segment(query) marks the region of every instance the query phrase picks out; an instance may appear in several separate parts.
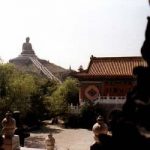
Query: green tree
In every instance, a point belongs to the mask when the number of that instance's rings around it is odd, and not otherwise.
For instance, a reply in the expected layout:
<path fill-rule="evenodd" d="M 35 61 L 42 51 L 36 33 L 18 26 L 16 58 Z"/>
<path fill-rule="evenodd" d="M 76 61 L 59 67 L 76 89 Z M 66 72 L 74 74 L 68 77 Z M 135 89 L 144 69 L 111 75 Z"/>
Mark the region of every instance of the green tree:
<path fill-rule="evenodd" d="M 5 96 L 6 99 L 7 95 L 8 89 L 10 81 L 10 80 L 15 72 L 16 71 L 14 65 L 10 64 L 0 64 L 0 97 L 2 100 Z"/>
<path fill-rule="evenodd" d="M 31 101 L 31 105 L 32 109 L 30 113 L 31 113 L 37 116 L 41 119 L 43 119 L 48 116 L 46 114 L 52 115 L 50 114 L 52 114 L 50 109 L 48 108 L 50 107 L 49 104 L 51 103 L 47 102 L 47 97 L 51 96 L 54 91 L 56 90 L 58 85 L 57 84 L 55 81 L 46 79 L 44 78 L 34 77 L 35 79 L 36 84 L 38 88 L 37 87 L 37 92 L 33 94 L 32 93 Z"/>
<path fill-rule="evenodd" d="M 10 91 L 9 95 L 10 99 L 12 102 L 11 109 L 15 110 L 19 110 L 23 113 L 25 113 L 29 110 L 31 109 L 31 98 L 32 94 L 36 92 L 37 90 L 36 83 L 35 85 L 34 79 L 31 75 L 27 74 L 18 73 L 15 77 L 13 77 L 12 81 L 10 83 L 10 88 L 9 92 Z"/>
<path fill-rule="evenodd" d="M 79 91 L 78 84 L 79 84 L 77 80 L 73 78 L 67 78 L 63 84 L 64 90 L 65 88 L 65 94 L 64 92 L 65 96 L 65 99 L 68 104 L 78 105 L 79 103 Z"/>
<path fill-rule="evenodd" d="M 60 85 L 53 93 L 50 97 L 48 95 L 47 99 L 47 102 L 50 110 L 56 115 L 66 113 L 68 110 L 68 105 L 72 103 L 72 104 L 77 105 L 79 103 L 78 92 L 79 91 L 78 88 L 78 81 L 75 79 L 71 78 L 67 78 L 63 83 L 63 84 Z"/>
<path fill-rule="evenodd" d="M 25 111 L 29 109 L 30 109 L 30 95 L 36 91 L 36 85 L 35 85 L 33 77 L 31 75 L 20 72 L 16 69 L 14 65 L 10 64 L 1 64 L 0 67 L 0 107 L 1 111 L 14 110 L 19 110 L 23 113 L 27 112 Z"/>

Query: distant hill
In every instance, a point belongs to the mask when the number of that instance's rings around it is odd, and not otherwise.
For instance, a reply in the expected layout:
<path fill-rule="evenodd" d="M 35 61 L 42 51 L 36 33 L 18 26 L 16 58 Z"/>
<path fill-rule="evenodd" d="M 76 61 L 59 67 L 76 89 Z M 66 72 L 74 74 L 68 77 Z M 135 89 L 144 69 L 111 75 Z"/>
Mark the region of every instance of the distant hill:
<path fill-rule="evenodd" d="M 13 59 L 10 59 L 9 62 L 14 64 L 16 67 L 18 69 L 24 72 L 26 72 L 38 75 L 39 76 L 44 76 L 48 78 L 49 79 L 53 79 L 59 82 L 63 81 L 66 77 L 70 76 L 72 72 L 74 72 L 73 70 L 69 69 L 65 69 L 57 65 L 45 60 L 43 60 L 37 57 L 34 50 L 32 48 L 32 44 L 29 42 L 30 40 L 29 36 L 28 38 L 27 36 L 26 41 L 22 46 L 22 50 L 21 54 L 17 57 Z"/>
<path fill-rule="evenodd" d="M 38 68 L 36 66 L 28 57 L 19 57 L 9 60 L 9 63 L 11 63 L 15 65 L 17 69 L 22 70 L 20 71 L 27 72 L 33 74 L 35 74 L 39 76 L 45 76 L 42 71 Z M 67 77 L 71 75 L 74 71 L 69 69 L 65 69 L 62 67 L 50 62 L 46 60 L 40 59 L 38 57 L 38 61 L 44 66 L 55 76 L 62 81 Z"/>

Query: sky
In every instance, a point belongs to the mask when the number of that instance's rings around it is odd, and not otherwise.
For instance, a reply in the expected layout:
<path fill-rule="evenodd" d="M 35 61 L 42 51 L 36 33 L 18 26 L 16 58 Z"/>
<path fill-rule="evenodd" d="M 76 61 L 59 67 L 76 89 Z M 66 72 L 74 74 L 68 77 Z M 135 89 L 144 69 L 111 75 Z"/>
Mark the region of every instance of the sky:
<path fill-rule="evenodd" d="M 144 40 L 144 34 L 147 23 L 147 18 L 150 14 L 150 7 L 147 0 L 75 0 L 0 0 L 0 56 L 3 61 L 7 62 L 11 59 L 19 56 L 22 50 L 22 45 L 25 41 L 26 37 L 30 36 L 30 41 L 37 56 L 42 59 L 48 60 L 50 62 L 67 69 L 71 66 L 72 69 L 77 70 L 81 64 L 85 70 L 89 63 L 91 54 L 92 56 L 99 57 L 134 56 L 140 56 L 140 50 Z"/>

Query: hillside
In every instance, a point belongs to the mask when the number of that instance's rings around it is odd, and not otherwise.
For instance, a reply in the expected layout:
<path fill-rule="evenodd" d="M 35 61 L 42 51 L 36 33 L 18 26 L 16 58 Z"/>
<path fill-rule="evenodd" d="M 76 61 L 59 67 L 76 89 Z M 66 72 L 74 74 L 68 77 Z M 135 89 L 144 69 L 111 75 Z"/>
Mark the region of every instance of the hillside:
<path fill-rule="evenodd" d="M 27 36 L 25 44 L 24 42 L 22 46 L 22 51 L 20 55 L 17 57 L 13 59 L 10 59 L 9 62 L 14 64 L 16 67 L 18 69 L 24 72 L 32 73 L 33 74 L 37 74 L 35 75 L 46 77 L 51 80 L 55 80 L 61 83 L 64 79 L 72 73 L 72 70 L 65 69 L 57 65 L 45 60 L 43 60 L 37 57 L 34 50 L 32 48 L 32 44 L 29 42 L 30 40 L 29 36 L 28 38 Z"/>
<path fill-rule="evenodd" d="M 44 76 L 46 77 L 40 69 L 36 67 L 34 63 L 27 57 L 17 57 L 17 58 L 9 60 L 9 62 L 15 65 L 17 69 L 22 70 L 20 71 L 27 72 L 33 74 L 35 74 L 39 76 Z M 72 70 L 66 69 L 65 69 L 62 67 L 50 62 L 46 60 L 43 60 L 38 58 L 38 61 L 44 66 L 55 76 L 62 81 L 68 76 L 71 74 Z"/>

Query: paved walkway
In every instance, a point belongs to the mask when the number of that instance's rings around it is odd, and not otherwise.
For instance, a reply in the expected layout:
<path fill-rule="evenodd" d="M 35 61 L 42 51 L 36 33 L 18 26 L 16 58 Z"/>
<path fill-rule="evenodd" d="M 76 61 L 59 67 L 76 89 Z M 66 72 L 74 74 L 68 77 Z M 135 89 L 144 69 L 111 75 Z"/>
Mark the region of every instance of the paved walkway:
<path fill-rule="evenodd" d="M 40 150 L 45 149 L 45 139 L 50 131 L 51 132 L 52 132 L 54 139 L 55 137 L 56 145 L 56 150 L 88 150 L 90 149 L 90 145 L 92 145 L 93 141 L 93 134 L 91 131 L 84 129 L 65 129 L 57 126 L 51 125 L 46 125 L 42 130 L 32 133 L 31 133 L 30 137 L 25 140 L 25 147 L 20 149 L 23 150 L 33 150 L 37 149 Z M 31 149 L 26 149 L 29 148 Z"/>
<path fill-rule="evenodd" d="M 21 147 L 21 150 L 46 150 L 44 149 L 32 148 Z"/>

